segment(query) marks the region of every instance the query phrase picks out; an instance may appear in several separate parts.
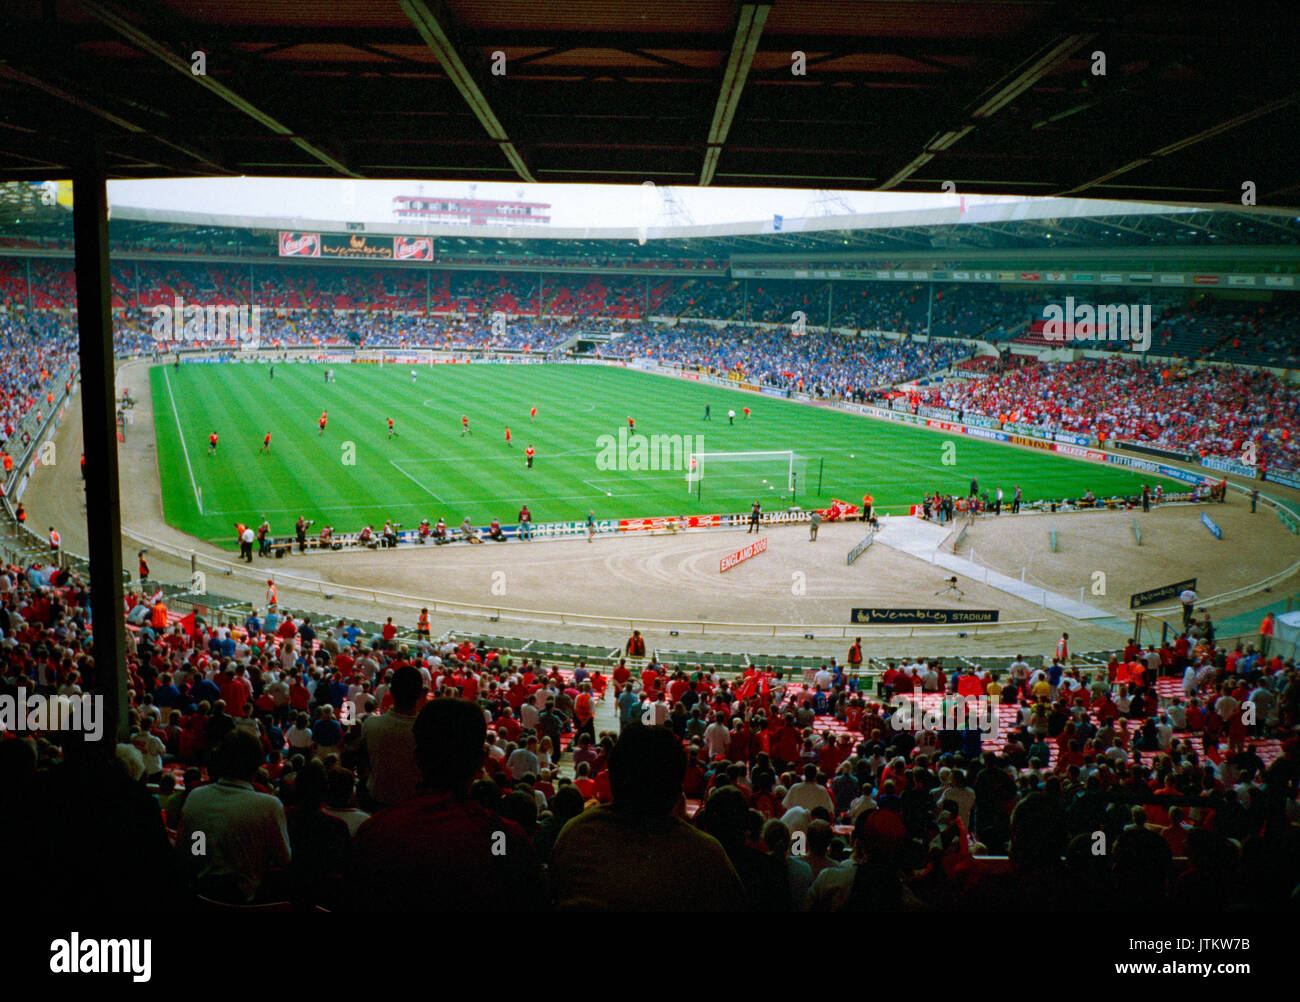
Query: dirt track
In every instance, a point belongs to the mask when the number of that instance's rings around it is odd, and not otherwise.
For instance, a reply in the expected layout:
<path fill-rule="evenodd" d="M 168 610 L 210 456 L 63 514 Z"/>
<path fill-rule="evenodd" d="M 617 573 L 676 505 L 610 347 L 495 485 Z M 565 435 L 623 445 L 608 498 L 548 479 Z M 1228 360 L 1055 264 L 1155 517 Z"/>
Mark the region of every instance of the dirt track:
<path fill-rule="evenodd" d="M 1074 598 L 1084 588 L 1083 601 L 1124 616 L 1128 610 L 1128 596 L 1195 576 L 1199 595 L 1206 597 L 1240 588 L 1278 572 L 1300 558 L 1300 542 L 1282 524 L 1273 511 L 1263 506 L 1252 516 L 1248 499 L 1231 496 L 1226 504 L 1162 506 L 1150 512 L 1079 512 L 1060 515 L 1005 516 L 981 520 L 972 527 L 959 554 L 1010 576 L 1019 577 L 1023 567 L 1027 581 Z M 1223 530 L 1223 540 L 1216 539 L 1199 521 L 1204 512 Z M 1105 595 L 1093 593 L 1094 573 L 1104 573 Z M 1059 551 L 1050 551 L 1049 528 L 1055 525 Z M 1132 529 L 1135 518 L 1142 537 L 1140 546 Z"/>

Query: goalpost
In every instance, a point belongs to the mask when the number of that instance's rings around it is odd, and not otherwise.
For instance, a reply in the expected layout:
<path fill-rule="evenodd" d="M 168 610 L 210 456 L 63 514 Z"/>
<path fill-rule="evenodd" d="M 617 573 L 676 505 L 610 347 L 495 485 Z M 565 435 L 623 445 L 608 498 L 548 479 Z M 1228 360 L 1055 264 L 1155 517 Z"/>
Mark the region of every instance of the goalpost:
<path fill-rule="evenodd" d="M 801 488 L 807 488 L 807 458 L 791 450 L 757 452 L 692 452 L 687 458 L 686 484 L 689 494 L 697 495 L 701 493 L 704 480 L 709 479 L 711 487 L 756 492 L 763 488 L 782 490 L 794 497 Z"/>

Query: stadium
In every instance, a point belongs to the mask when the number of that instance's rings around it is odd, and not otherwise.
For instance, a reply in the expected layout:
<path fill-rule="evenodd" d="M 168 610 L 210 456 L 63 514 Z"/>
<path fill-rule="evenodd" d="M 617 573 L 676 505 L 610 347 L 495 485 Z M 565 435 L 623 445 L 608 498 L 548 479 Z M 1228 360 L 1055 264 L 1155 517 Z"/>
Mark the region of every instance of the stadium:
<path fill-rule="evenodd" d="M 327 126 L 275 134 L 309 158 L 176 170 L 194 138 L 157 129 L 147 161 L 106 140 L 116 168 L 70 159 L 0 184 L 0 417 L 3 421 L 4 699 L 103 700 L 97 737 L 35 725 L 0 705 L 5 788 L 19 818 L 47 818 L 67 782 L 116 791 L 77 816 L 119 820 L 175 873 L 166 906 L 213 918 L 281 911 L 472 911 L 508 899 L 541 910 L 971 911 L 1144 909 L 1265 910 L 1295 907 L 1300 809 L 1300 219 L 1280 186 L 1267 206 L 1229 173 L 1181 183 L 1173 149 L 1157 184 L 1029 185 L 996 167 L 959 186 L 907 180 L 924 160 L 871 183 L 830 184 L 847 163 L 827 144 L 825 174 L 791 148 L 783 202 L 764 187 L 752 140 L 710 139 L 703 176 L 684 178 L 667 151 L 644 186 L 618 157 L 630 139 L 669 140 L 592 125 L 598 168 L 546 157 L 546 143 L 495 137 L 488 34 L 476 4 L 401 4 L 396 14 L 468 107 L 451 126 L 494 136 L 484 159 L 422 171 L 358 121 L 353 149 L 402 169 L 336 160 Z M 791 26 L 758 43 L 774 4 L 700 4 L 736 27 L 730 49 L 788 114 L 801 100 L 777 83 Z M 147 34 L 166 23 L 77 2 L 78 46 L 104 31 L 175 72 L 177 55 Z M 320 59 L 372 31 L 365 58 L 404 60 L 388 30 L 337 18 L 300 36 Z M 509 3 L 504 60 L 540 68 L 560 43 Z M 670 53 L 668 38 L 622 28 L 608 51 Z M 219 74 L 205 89 L 259 122 L 271 116 Z M 35 102 L 64 99 L 0 61 L 2 86 Z M 183 850 L 197 836 L 256 848 L 193 862 Z M 1053 80 L 1088 65 L 1082 34 L 1053 57 Z M 999 77 L 1000 92 L 966 114 L 982 122 L 1024 90 Z M 1160 87 L 1129 98 L 1149 129 L 1159 124 Z M 76 900 L 93 908 L 117 888 L 111 867 Z M 158 197 L 147 186 L 188 175 L 225 177 Z M 726 217 L 723 184 L 753 187 L 752 203 Z M 1036 116 L 1060 110 L 1027 69 Z M 603 4 L 604 27 L 553 29 L 612 33 L 626 5 Z M 238 784 L 248 800 L 224 815 L 214 798 Z M 246 45 L 275 44 L 250 18 Z M 924 144 L 933 158 L 966 134 Z M 855 200 L 884 187 L 895 201 Z"/>

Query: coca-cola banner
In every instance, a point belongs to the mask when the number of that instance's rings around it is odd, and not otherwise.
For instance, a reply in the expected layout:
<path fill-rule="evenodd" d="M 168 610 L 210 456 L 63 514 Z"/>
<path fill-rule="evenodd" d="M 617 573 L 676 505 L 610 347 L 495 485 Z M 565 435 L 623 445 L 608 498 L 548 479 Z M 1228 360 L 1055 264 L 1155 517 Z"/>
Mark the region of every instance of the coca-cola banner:
<path fill-rule="evenodd" d="M 358 234 L 330 234 L 285 232 L 279 234 L 279 256 L 324 257 L 379 260 L 433 261 L 433 239 L 429 237 L 400 237 Z"/>
<path fill-rule="evenodd" d="M 279 234 L 279 256 L 319 257 L 321 253 L 321 244 L 320 235 L 316 233 L 281 232 Z"/>
<path fill-rule="evenodd" d="M 433 237 L 405 237 L 399 236 L 393 238 L 394 259 L 398 260 L 433 261 Z"/>

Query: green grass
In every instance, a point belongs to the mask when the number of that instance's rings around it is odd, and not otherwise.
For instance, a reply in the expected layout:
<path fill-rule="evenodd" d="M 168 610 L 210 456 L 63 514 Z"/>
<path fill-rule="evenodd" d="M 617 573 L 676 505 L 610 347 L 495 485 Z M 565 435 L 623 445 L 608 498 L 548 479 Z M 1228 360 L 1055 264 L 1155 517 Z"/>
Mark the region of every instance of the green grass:
<path fill-rule="evenodd" d="M 413 385 L 409 366 L 336 365 L 336 382 L 325 385 L 322 364 L 277 364 L 273 381 L 265 364 L 198 364 L 152 369 L 151 383 L 166 522 L 188 533 L 234 548 L 233 524 L 269 519 L 275 533 L 289 533 L 299 513 L 344 533 L 391 518 L 413 528 L 421 518 L 513 523 L 521 502 L 528 502 L 535 522 L 581 519 L 592 509 L 600 519 L 747 510 L 756 496 L 769 508 L 792 503 L 772 467 L 710 477 L 707 466 L 700 499 L 687 495 L 684 470 L 623 472 L 597 468 L 598 437 L 617 434 L 632 414 L 639 434 L 703 435 L 706 452 L 793 450 L 807 459 L 807 482 L 799 485 L 797 503 L 825 505 L 834 497 L 856 502 L 868 489 L 884 511 L 904 511 L 928 490 L 965 494 L 973 475 L 990 494 L 1001 485 L 1008 505 L 1016 483 L 1027 500 L 1073 496 L 1090 487 L 1097 494 L 1136 492 L 1149 475 L 1042 453 L 629 370 L 594 366 L 472 364 L 421 366 Z M 219 454 L 210 458 L 206 440 L 213 429 L 220 435 Z M 538 452 L 533 471 L 525 469 L 524 448 L 531 443 Z M 271 455 L 258 454 L 266 430 L 273 431 Z M 317 419 L 324 408 L 330 413 L 326 435 L 318 434 Z M 943 465 L 945 441 L 955 443 L 954 464 Z M 461 438 L 460 415 L 469 415 L 473 435 Z M 346 464 L 345 443 L 355 445 L 354 464 Z M 385 420 L 392 416 L 398 435 L 389 440 Z M 505 425 L 512 428 L 514 447 L 504 445 Z M 739 413 L 734 427 L 726 421 L 728 407 Z M 738 416 L 746 404 L 754 411 L 748 422 Z M 527 411 L 535 404 L 539 415 L 531 426 Z M 701 420 L 706 403 L 712 407 L 712 421 Z"/>

